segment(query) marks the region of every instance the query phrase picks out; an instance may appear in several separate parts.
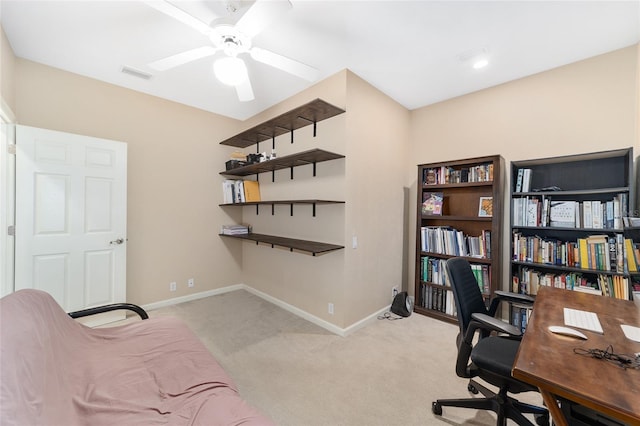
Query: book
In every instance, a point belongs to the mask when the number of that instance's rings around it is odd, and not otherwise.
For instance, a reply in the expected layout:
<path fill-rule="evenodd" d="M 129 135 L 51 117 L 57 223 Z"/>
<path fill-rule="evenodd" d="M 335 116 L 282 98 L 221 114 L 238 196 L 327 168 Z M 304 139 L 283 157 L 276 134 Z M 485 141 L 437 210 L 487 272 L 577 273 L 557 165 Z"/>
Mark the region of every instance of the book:
<path fill-rule="evenodd" d="M 624 239 L 625 246 L 624 247 L 624 257 L 627 264 L 627 272 L 638 272 L 637 266 L 637 262 L 635 258 L 635 254 L 633 245 L 633 241 L 630 239 Z"/>
<path fill-rule="evenodd" d="M 492 217 L 493 215 L 493 197 L 480 197 L 479 202 L 479 209 L 478 216 L 481 217 Z"/>
<path fill-rule="evenodd" d="M 529 192 L 531 188 L 531 181 L 532 169 L 524 169 L 523 175 L 522 186 L 522 192 Z"/>
<path fill-rule="evenodd" d="M 571 228 L 575 227 L 575 201 L 551 201 L 549 217 L 551 227 L 562 227 Z"/>
<path fill-rule="evenodd" d="M 243 183 L 244 190 L 245 202 L 254 202 L 261 201 L 259 181 L 244 180 Z"/>
<path fill-rule="evenodd" d="M 522 183 L 523 179 L 524 169 L 520 168 L 518 171 L 516 182 L 515 192 L 521 192 L 522 188 Z"/>
<path fill-rule="evenodd" d="M 423 192 L 422 214 L 429 215 L 442 215 L 443 203 L 443 192 Z"/>
<path fill-rule="evenodd" d="M 226 235 L 238 235 L 247 234 L 251 231 L 248 225 L 223 225 L 221 230 L 221 234 Z"/>
<path fill-rule="evenodd" d="M 591 228 L 593 223 L 592 220 L 592 206 L 591 202 L 587 202 L 589 201 L 583 203 L 583 227 L 586 228 Z"/>
<path fill-rule="evenodd" d="M 423 180 L 425 185 L 433 185 L 438 183 L 438 178 L 436 170 L 430 168 L 425 170 Z"/>
<path fill-rule="evenodd" d="M 591 206 L 592 222 L 591 227 L 595 229 L 602 229 L 604 226 L 603 221 L 603 216 L 602 203 L 599 201 L 591 201 Z"/>

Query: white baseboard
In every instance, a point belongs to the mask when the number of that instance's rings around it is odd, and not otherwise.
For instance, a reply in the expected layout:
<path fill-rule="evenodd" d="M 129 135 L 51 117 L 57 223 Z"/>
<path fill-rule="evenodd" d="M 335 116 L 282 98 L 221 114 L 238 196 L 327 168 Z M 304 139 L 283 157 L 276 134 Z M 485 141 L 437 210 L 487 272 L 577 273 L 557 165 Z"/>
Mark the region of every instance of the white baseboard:
<path fill-rule="evenodd" d="M 246 285 L 242 284 L 237 284 L 235 285 L 229 286 L 188 295 L 164 300 L 144 305 L 142 305 L 142 308 L 149 311 L 174 305 L 203 298 L 222 294 L 237 290 L 246 289 Z"/>
<path fill-rule="evenodd" d="M 323 328 L 337 335 L 344 337 L 361 328 L 388 310 L 388 306 L 382 309 L 345 328 L 341 328 L 331 323 L 283 301 L 244 284 L 238 284 L 207 291 L 192 294 L 143 305 L 143 309 L 150 311 L 186 302 L 239 290 L 245 290 L 281 308 Z"/>

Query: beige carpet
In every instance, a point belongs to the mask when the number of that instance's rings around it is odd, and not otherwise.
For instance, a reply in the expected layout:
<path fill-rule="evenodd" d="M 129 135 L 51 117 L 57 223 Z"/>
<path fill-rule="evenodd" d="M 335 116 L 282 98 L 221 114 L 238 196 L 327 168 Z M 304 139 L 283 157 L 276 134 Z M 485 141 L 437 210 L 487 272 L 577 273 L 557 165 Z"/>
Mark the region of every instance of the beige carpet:
<path fill-rule="evenodd" d="M 339 337 L 248 292 L 242 290 L 151 311 L 150 317 L 170 315 L 182 318 L 203 341 L 219 362 L 235 380 L 243 397 L 281 426 L 365 425 L 369 426 L 452 425 L 495 425 L 495 414 L 472 410 L 445 407 L 442 418 L 431 414 L 431 403 L 434 399 L 468 397 L 467 381 L 456 376 L 454 370 L 457 326 L 415 314 L 408 318 L 396 321 L 381 320 L 375 321 L 346 337 Z M 541 399 L 536 393 L 530 393 L 523 399 L 540 405 Z"/>

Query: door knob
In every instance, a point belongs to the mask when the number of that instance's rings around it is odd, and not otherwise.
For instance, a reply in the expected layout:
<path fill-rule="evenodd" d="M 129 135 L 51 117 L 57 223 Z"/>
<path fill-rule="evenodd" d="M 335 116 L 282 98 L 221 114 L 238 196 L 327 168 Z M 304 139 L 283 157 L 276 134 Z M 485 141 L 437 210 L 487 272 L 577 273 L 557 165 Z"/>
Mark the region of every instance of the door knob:
<path fill-rule="evenodd" d="M 122 242 L 126 241 L 122 238 L 118 238 L 118 239 L 112 241 L 111 240 L 109 244 L 112 245 L 119 245 L 124 243 Z"/>

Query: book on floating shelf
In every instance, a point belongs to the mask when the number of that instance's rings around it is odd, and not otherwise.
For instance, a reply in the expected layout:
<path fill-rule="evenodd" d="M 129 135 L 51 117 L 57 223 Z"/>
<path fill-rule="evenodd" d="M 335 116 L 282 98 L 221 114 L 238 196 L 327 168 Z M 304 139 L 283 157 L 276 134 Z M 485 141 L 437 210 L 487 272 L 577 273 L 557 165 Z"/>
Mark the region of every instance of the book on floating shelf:
<path fill-rule="evenodd" d="M 226 235 L 242 235 L 250 233 L 250 227 L 247 225 L 223 225 L 221 230 L 221 234 Z"/>
<path fill-rule="evenodd" d="M 226 204 L 252 202 L 261 201 L 259 182 L 257 181 L 243 180 L 225 179 L 222 184 L 223 188 L 223 202 Z"/>

